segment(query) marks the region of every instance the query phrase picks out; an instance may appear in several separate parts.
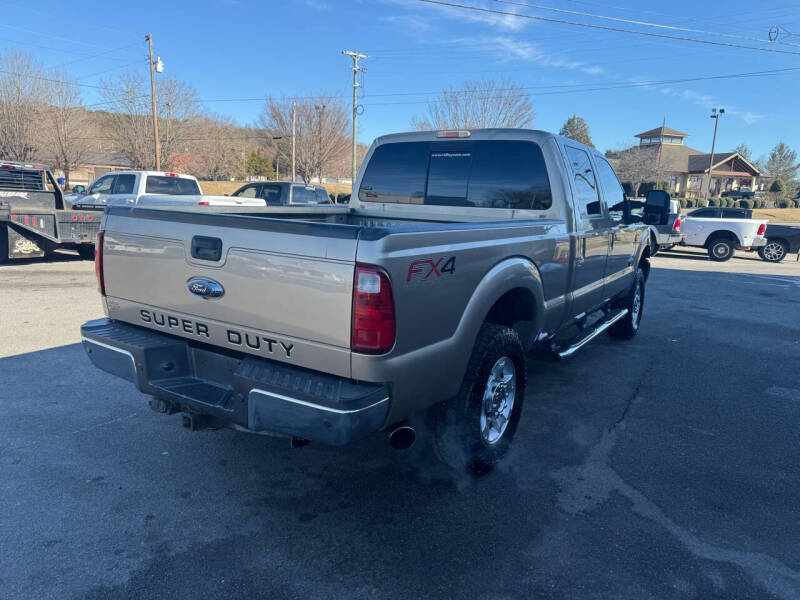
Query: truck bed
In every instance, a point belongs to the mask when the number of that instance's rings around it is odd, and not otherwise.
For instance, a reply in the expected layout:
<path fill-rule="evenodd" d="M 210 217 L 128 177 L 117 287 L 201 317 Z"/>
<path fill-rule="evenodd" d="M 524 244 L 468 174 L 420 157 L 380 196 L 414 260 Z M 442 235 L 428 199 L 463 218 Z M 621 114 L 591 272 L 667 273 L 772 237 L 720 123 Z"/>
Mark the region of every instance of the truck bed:
<path fill-rule="evenodd" d="M 255 210 L 215 207 L 205 211 L 114 206 L 106 209 L 104 263 L 108 315 L 115 319 L 206 343 L 347 377 L 351 374 L 351 314 L 355 263 L 382 264 L 395 284 L 398 326 L 421 319 L 428 295 L 417 288 L 441 277 L 420 266 L 420 277 L 412 277 L 409 264 L 458 255 L 460 277 L 441 281 L 474 288 L 496 261 L 493 256 L 522 255 L 533 235 L 552 240 L 541 245 L 542 262 L 554 259 L 558 237 L 562 240 L 559 252 L 569 254 L 569 243 L 564 250 L 565 222 L 550 220 L 516 220 L 460 222 L 360 214 L 343 207 L 300 209 L 280 207 Z M 455 285 L 445 285 L 438 293 L 452 298 L 445 315 L 425 315 L 436 320 L 437 328 L 454 331 L 469 295 Z M 214 299 L 201 298 L 186 288 L 192 278 L 204 278 L 224 288 L 224 294 Z M 412 337 L 399 338 L 394 351 L 419 346 L 426 334 L 425 327 Z M 566 282 L 567 264 L 547 274 Z"/>

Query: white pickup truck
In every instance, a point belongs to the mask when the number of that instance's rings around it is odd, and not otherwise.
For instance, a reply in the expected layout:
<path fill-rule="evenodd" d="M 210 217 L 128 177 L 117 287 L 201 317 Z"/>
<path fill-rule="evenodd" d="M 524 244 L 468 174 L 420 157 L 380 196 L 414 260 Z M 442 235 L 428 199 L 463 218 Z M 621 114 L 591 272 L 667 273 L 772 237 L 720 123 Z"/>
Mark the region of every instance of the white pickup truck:
<path fill-rule="evenodd" d="M 196 178 L 190 175 L 168 172 L 140 170 L 136 171 L 117 171 L 105 174 L 96 180 L 83 196 L 68 196 L 64 199 L 74 207 L 101 207 L 109 205 L 128 205 L 132 204 L 153 206 L 158 205 L 245 206 L 265 206 L 265 200 L 257 198 L 245 198 L 225 196 L 204 196 Z"/>
<path fill-rule="evenodd" d="M 740 209 L 715 207 L 703 207 L 689 213 L 682 219 L 681 230 L 685 238 L 683 245 L 706 248 L 711 261 L 723 262 L 731 259 L 736 249 L 751 250 L 764 246 L 767 242 L 765 235 L 768 220 L 764 219 L 752 219 L 752 211 Z"/>

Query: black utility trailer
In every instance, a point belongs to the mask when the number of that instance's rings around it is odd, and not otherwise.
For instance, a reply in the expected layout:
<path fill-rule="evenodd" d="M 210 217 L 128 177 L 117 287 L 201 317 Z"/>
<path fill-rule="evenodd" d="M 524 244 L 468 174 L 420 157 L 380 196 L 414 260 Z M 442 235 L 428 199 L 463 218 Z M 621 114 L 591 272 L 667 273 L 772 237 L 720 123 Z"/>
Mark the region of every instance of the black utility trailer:
<path fill-rule="evenodd" d="M 99 230 L 103 214 L 102 209 L 86 210 L 71 210 L 66 208 L 63 194 L 48 167 L 42 165 L 0 161 L 0 263 L 10 260 L 42 257 L 58 248 L 75 249 L 84 260 L 93 258 L 95 241 Z"/>

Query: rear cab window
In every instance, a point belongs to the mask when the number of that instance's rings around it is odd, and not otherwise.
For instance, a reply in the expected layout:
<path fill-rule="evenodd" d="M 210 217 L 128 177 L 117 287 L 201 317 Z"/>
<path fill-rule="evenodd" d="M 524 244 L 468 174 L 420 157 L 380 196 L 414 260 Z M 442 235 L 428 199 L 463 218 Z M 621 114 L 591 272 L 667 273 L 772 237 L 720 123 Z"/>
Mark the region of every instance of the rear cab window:
<path fill-rule="evenodd" d="M 180 177 L 148 175 L 146 180 L 145 193 L 152 194 L 181 195 L 201 195 L 199 186 L 195 180 Z"/>
<path fill-rule="evenodd" d="M 490 208 L 547 210 L 552 203 L 549 179 L 541 149 L 535 142 L 511 140 L 478 140 L 467 142 L 438 141 L 430 142 L 401 142 L 384 144 L 376 148 L 368 164 L 358 192 L 361 202 L 373 202 Z"/>

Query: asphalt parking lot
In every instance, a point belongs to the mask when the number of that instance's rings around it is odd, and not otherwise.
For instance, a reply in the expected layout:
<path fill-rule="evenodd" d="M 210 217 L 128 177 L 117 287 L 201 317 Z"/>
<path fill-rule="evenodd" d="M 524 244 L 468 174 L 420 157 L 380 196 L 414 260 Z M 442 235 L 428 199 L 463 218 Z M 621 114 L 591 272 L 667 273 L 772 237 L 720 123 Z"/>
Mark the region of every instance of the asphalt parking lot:
<path fill-rule="evenodd" d="M 191 433 L 179 427 L 179 417 L 154 414 L 131 385 L 92 368 L 79 346 L 79 324 L 102 314 L 91 264 L 65 254 L 50 262 L 0 267 L 0 593 L 1 599 L 208 598 L 800 598 L 800 265 L 792 254 L 783 264 L 769 265 L 750 254 L 716 265 L 694 250 L 686 250 L 655 257 L 640 336 L 628 343 L 602 337 L 573 358 L 561 363 L 532 359 L 526 407 L 511 455 L 498 469 L 479 479 L 454 475 L 425 459 L 424 446 L 405 458 L 392 453 L 381 436 L 342 449 L 311 445 L 291 450 L 286 441 L 224 431 Z"/>

